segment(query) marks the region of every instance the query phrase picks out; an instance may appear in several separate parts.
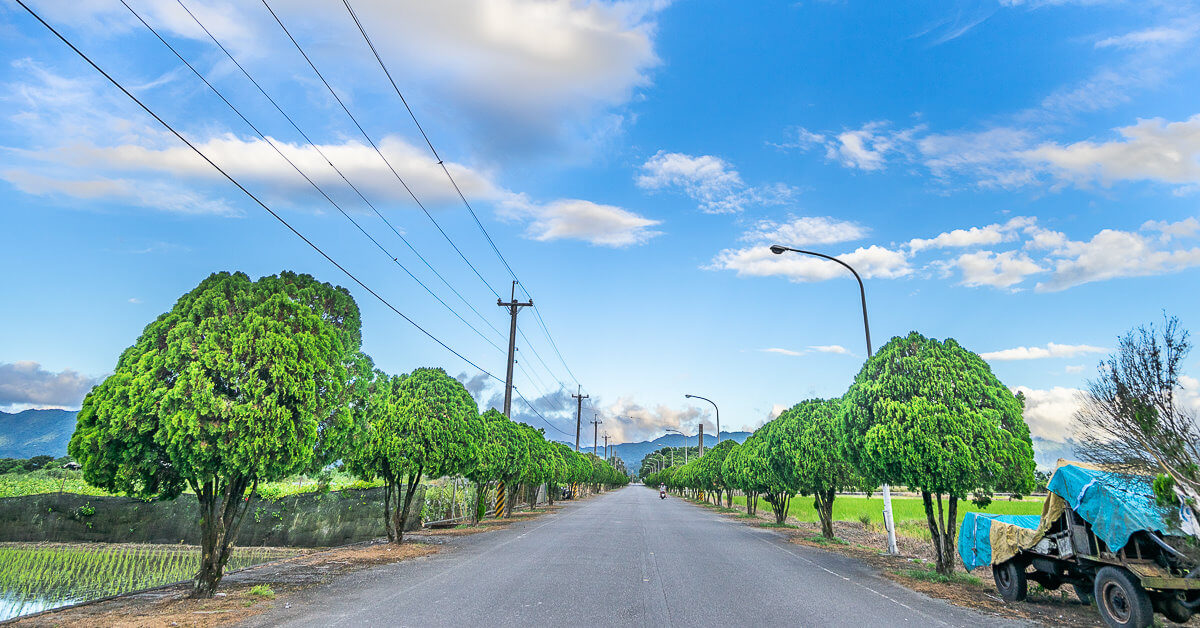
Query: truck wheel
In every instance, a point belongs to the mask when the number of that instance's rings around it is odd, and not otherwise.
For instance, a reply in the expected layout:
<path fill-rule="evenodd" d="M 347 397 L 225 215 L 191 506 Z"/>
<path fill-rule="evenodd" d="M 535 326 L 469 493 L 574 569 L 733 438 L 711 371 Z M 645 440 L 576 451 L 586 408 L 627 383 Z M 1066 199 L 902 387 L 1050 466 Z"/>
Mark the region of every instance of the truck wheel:
<path fill-rule="evenodd" d="M 1125 569 L 1109 566 L 1105 566 L 1098 571 L 1095 579 L 1094 594 L 1099 612 L 1105 624 L 1113 628 L 1145 628 L 1151 625 L 1153 618 L 1153 608 L 1150 598 L 1134 577 Z"/>
<path fill-rule="evenodd" d="M 1094 601 L 1093 592 L 1087 587 L 1082 585 L 1074 584 L 1072 586 L 1076 595 L 1083 605 L 1092 605 Z"/>
<path fill-rule="evenodd" d="M 993 575 L 998 592 L 1005 601 L 1012 602 L 1025 600 L 1027 595 L 1027 579 L 1024 566 L 1011 559 L 993 567 Z"/>

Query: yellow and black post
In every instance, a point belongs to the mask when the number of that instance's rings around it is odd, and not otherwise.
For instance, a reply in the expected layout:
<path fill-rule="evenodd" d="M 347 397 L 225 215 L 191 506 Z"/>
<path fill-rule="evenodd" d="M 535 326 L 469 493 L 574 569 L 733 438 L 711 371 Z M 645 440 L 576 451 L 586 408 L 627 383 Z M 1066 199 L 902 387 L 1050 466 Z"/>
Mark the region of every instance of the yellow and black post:
<path fill-rule="evenodd" d="M 499 482 L 497 486 L 495 495 L 496 499 L 496 508 L 495 515 L 498 519 L 506 516 L 505 508 L 506 506 L 506 486 L 504 482 Z"/>

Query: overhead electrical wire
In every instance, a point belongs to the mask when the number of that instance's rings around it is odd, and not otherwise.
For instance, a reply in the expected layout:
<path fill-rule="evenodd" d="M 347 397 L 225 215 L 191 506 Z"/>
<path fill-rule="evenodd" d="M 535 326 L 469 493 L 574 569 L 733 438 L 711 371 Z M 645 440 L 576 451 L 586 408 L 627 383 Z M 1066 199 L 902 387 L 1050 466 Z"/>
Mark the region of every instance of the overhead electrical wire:
<path fill-rule="evenodd" d="M 282 158 L 365 236 L 396 265 L 462 322 L 475 332 L 479 337 L 499 351 L 504 352 L 498 345 L 467 321 L 402 264 L 399 260 L 355 220 L 294 162 L 267 136 L 255 125 L 212 84 L 155 29 L 135 10 L 124 0 L 119 0 L 132 14 L 140 22 L 245 123 Z"/>
<path fill-rule="evenodd" d="M 527 298 L 533 299 L 498 248 L 437 151 L 399 87 L 356 13 L 348 0 L 342 0 L 360 33 L 422 136 L 453 187 L 491 247 L 512 277 L 516 281 Z M 541 327 L 563 366 L 576 384 L 581 384 L 565 361 L 538 308 L 534 307 L 534 311 Z"/>
<path fill-rule="evenodd" d="M 205 33 L 209 38 L 226 56 L 288 122 L 356 194 L 430 271 L 502 340 L 507 338 L 498 329 L 447 280 L 375 206 L 363 193 L 326 154 L 319 144 L 312 140 L 308 135 L 269 93 L 262 86 L 224 45 L 190 9 L 182 0 L 176 0 L 179 5 Z"/>
<path fill-rule="evenodd" d="M 318 69 L 315 64 L 293 36 L 266 0 L 261 0 L 264 5 L 289 39 L 342 109 L 414 201 L 465 263 L 469 266 L 482 283 L 500 300 L 500 295 L 482 275 L 449 236 L 416 195 L 359 122 Z"/>
<path fill-rule="evenodd" d="M 291 232 L 357 284 L 395 313 L 445 349 L 481 372 L 498 381 L 504 381 L 454 349 L 425 329 L 394 306 L 385 298 L 371 288 L 298 230 L 218 165 L 208 156 L 126 88 L 32 9 L 22 0 L 14 0 L 26 11 L 88 64 L 212 167 L 226 179 Z"/>

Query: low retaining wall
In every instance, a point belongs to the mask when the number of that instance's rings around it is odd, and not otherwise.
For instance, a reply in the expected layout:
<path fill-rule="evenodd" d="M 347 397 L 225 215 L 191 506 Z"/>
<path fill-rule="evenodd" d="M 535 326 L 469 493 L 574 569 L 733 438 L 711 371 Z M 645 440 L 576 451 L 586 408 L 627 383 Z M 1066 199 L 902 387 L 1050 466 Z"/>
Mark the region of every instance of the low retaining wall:
<path fill-rule="evenodd" d="M 0 498 L 0 542 L 106 542 L 199 544 L 199 506 L 194 496 L 185 494 L 172 501 L 146 502 L 128 497 L 100 497 L 63 493 Z M 385 536 L 383 521 L 383 488 L 370 488 L 295 495 L 274 501 L 254 500 L 235 542 L 240 546 L 278 546 L 327 547 L 359 542 Z M 405 526 L 406 531 L 420 528 L 420 507 L 425 497 L 420 494 L 414 497 L 414 507 Z"/>

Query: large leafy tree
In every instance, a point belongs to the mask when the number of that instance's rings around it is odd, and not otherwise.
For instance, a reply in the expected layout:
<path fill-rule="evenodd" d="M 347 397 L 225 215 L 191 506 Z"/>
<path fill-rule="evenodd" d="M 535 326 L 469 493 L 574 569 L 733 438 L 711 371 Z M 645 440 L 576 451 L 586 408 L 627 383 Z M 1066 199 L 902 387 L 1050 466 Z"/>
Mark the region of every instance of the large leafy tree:
<path fill-rule="evenodd" d="M 888 482 L 906 485 L 921 492 L 939 571 L 946 575 L 953 571 L 958 501 L 974 493 L 985 499 L 999 486 L 1018 492 L 1032 491 L 1035 465 L 1028 428 L 1023 420 L 1021 402 L 996 378 L 985 361 L 950 338 L 942 342 L 913 332 L 906 337 L 895 337 L 864 365 L 843 400 L 842 418 L 846 459 L 872 483 Z"/>
<path fill-rule="evenodd" d="M 476 484 L 476 502 L 473 520 L 477 524 L 482 519 L 486 509 L 485 496 L 489 486 L 493 482 L 519 477 L 529 460 L 529 450 L 517 423 L 510 420 L 494 407 L 480 415 L 483 431 L 478 464 L 465 476 Z"/>
<path fill-rule="evenodd" d="M 720 505 L 722 493 L 727 493 L 731 504 L 730 486 L 723 474 L 724 462 L 728 454 L 737 444 L 734 440 L 728 439 L 708 450 L 698 461 L 698 467 L 696 475 L 697 480 L 703 490 L 710 491 L 715 494 L 715 504 Z"/>
<path fill-rule="evenodd" d="M 861 487 L 862 482 L 845 459 L 841 446 L 842 436 L 839 412 L 840 400 L 813 399 L 800 402 L 782 414 L 779 418 L 786 422 L 786 429 L 795 435 L 795 464 L 792 468 L 793 480 L 800 494 L 813 496 L 823 535 L 828 538 L 834 538 L 832 512 L 834 500 L 837 492 Z"/>
<path fill-rule="evenodd" d="M 476 404 L 464 386 L 441 369 L 420 368 L 407 375 L 386 378 L 386 385 L 379 388 L 376 400 L 371 404 L 369 422 L 357 447 L 350 467 L 364 479 L 383 478 L 385 485 L 385 511 L 394 494 L 397 506 L 390 514 L 388 525 L 390 541 L 401 543 L 403 539 L 403 525 L 409 515 L 421 478 L 470 473 L 479 462 L 481 444 L 484 440 L 484 426 L 479 417 Z"/>
<path fill-rule="evenodd" d="M 319 282 L 310 276 L 287 272 L 253 281 L 244 274 L 221 272 L 208 277 L 145 328 L 133 346 L 123 351 L 113 372 L 84 399 L 68 452 L 82 464 L 85 479 L 95 486 L 144 498 L 173 499 L 189 488 L 199 500 L 202 554 L 192 596 L 209 598 L 216 590 L 256 484 L 312 469 L 338 456 L 358 413 L 352 409 L 353 391 L 362 389 L 357 384 L 347 387 L 348 369 L 361 375 L 366 359 L 356 353 L 361 342 L 359 309 L 346 289 Z"/>

